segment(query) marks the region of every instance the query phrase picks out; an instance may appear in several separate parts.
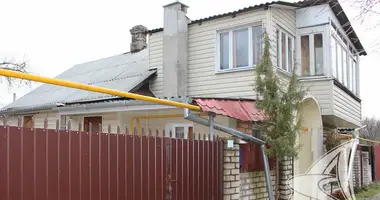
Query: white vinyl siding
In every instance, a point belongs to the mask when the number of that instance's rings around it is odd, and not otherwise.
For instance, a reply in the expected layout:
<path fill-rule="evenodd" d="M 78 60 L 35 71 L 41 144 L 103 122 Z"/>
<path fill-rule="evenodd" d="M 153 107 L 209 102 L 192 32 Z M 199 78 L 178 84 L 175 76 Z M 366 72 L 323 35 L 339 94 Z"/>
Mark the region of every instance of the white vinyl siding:
<path fill-rule="evenodd" d="M 157 76 L 154 77 L 150 83 L 150 89 L 156 96 L 161 97 L 163 96 L 163 66 L 163 32 L 161 31 L 162 32 L 153 33 L 153 34 L 149 36 L 149 43 L 148 47 L 149 51 L 149 67 L 150 69 L 155 68 L 157 69 Z"/>
<path fill-rule="evenodd" d="M 338 87 L 334 85 L 333 89 L 334 95 L 334 114 L 338 117 L 349 122 L 358 126 L 360 125 L 361 121 L 361 104 L 350 96 L 344 91 Z"/>
<path fill-rule="evenodd" d="M 234 18 L 230 16 L 218 19 L 202 22 L 202 25 L 194 24 L 189 26 L 188 43 L 189 41 L 188 50 L 188 96 L 205 97 L 230 97 L 255 98 L 254 85 L 255 74 L 253 70 L 240 71 L 224 73 L 215 73 L 216 59 L 217 52 L 216 43 L 218 30 L 229 29 L 239 26 L 244 26 L 259 22 L 264 22 L 266 16 L 264 10 L 254 10 L 256 11 L 239 14 Z"/>
<path fill-rule="evenodd" d="M 312 94 L 316 99 L 318 103 L 321 110 L 321 114 L 324 115 L 332 115 L 333 113 L 333 81 L 331 80 L 316 80 L 314 81 L 302 81 L 302 87 Z"/>
<path fill-rule="evenodd" d="M 274 47 L 270 49 L 270 50 L 273 57 L 272 61 L 274 66 L 278 66 L 278 58 L 277 51 L 278 47 L 276 41 L 276 32 L 278 29 L 282 30 L 292 36 L 296 36 L 296 11 L 291 9 L 275 8 L 273 7 L 269 9 L 271 13 L 270 19 L 272 20 L 271 26 L 272 24 L 272 26 L 269 33 L 269 37 L 273 42 L 270 44 Z"/>

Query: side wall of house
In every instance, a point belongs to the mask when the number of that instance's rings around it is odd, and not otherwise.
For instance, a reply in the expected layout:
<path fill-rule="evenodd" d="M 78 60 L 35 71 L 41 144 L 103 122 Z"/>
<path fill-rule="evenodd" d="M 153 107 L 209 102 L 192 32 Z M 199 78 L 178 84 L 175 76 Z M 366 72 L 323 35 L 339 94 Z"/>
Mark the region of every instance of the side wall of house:
<path fill-rule="evenodd" d="M 271 45 L 271 49 L 272 61 L 274 66 L 277 66 L 277 40 L 276 29 L 280 29 L 295 37 L 296 35 L 296 14 L 295 10 L 289 9 L 270 7 L 268 17 L 270 22 L 270 26 L 267 28 L 268 34 L 269 39 L 270 37 Z"/>
<path fill-rule="evenodd" d="M 354 99 L 341 89 L 335 85 L 333 87 L 333 94 L 334 94 L 333 98 L 334 106 L 333 105 L 334 113 L 335 115 L 340 118 L 354 124 L 358 126 L 360 126 L 361 122 L 361 103 L 357 101 Z"/>
<path fill-rule="evenodd" d="M 302 81 L 302 87 L 307 91 L 311 93 L 316 99 L 318 103 L 321 110 L 321 114 L 324 115 L 332 115 L 333 113 L 333 81 L 331 80 L 317 80 L 311 81 L 306 80 Z"/>
<path fill-rule="evenodd" d="M 216 73 L 216 61 L 217 51 L 216 47 L 217 35 L 217 31 L 255 23 L 267 24 L 266 17 L 266 10 L 260 9 L 239 14 L 234 17 L 228 16 L 218 19 L 203 22 L 200 24 L 195 24 L 189 25 L 188 34 L 188 96 L 205 97 L 237 97 L 250 98 L 254 99 L 256 95 L 254 91 L 254 70 L 240 71 L 224 73 Z M 162 97 L 163 93 L 163 76 L 162 72 L 163 62 L 163 53 L 162 49 L 163 43 L 163 32 L 158 32 L 149 36 L 149 68 L 158 68 L 157 76 L 151 81 L 150 86 L 153 93 L 158 97 Z"/>

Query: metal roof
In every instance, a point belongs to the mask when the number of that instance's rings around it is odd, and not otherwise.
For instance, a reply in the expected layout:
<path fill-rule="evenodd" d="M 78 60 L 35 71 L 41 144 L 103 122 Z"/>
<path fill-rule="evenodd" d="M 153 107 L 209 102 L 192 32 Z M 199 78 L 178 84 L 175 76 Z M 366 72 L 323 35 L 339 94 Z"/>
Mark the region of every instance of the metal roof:
<path fill-rule="evenodd" d="M 155 70 L 149 70 L 148 61 L 148 50 L 146 49 L 136 53 L 127 53 L 85 63 L 76 65 L 56 77 L 58 79 L 66 80 L 113 89 L 129 92 L 135 90 L 144 81 L 156 72 Z M 12 110 L 15 108 L 25 108 L 29 107 L 33 108 L 42 107 L 40 108 L 56 107 L 56 103 L 70 103 L 103 100 L 114 98 L 115 96 L 64 87 L 46 84 L 45 83 L 19 99 L 3 108 L 1 112 Z"/>
<path fill-rule="evenodd" d="M 333 12 L 337 18 L 340 23 L 345 25 L 343 28 L 345 32 L 348 36 L 355 47 L 359 51 L 359 55 L 367 55 L 362 44 L 361 43 L 357 35 L 352 27 L 350 22 L 348 18 L 340 4 L 338 0 L 306 0 L 291 3 L 293 2 L 278 1 L 274 1 L 244 8 L 226 13 L 215 15 L 200 19 L 190 21 L 189 25 L 198 23 L 201 24 L 202 22 L 220 18 L 228 16 L 236 16 L 236 14 L 242 13 L 259 9 L 266 9 L 268 6 L 276 4 L 278 5 L 289 6 L 300 8 L 308 7 L 313 6 L 324 4 L 329 4 Z M 152 29 L 147 31 L 147 33 L 154 33 L 163 31 L 163 28 Z"/>
<path fill-rule="evenodd" d="M 224 100 L 220 99 L 206 98 L 207 99 L 201 98 L 203 99 L 194 99 L 196 103 L 200 106 L 202 111 L 209 112 L 213 112 L 213 113 L 230 117 L 244 121 L 263 121 L 265 118 L 265 114 L 261 111 L 256 108 L 256 101 L 240 100 Z"/>

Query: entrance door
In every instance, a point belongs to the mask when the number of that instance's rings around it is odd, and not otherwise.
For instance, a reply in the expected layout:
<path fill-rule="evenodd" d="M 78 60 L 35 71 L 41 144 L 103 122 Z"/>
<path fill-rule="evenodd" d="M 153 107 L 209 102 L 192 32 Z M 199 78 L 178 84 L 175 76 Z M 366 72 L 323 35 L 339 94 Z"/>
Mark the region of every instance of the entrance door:
<path fill-rule="evenodd" d="M 100 116 L 96 116 L 92 117 L 84 117 L 84 131 L 88 132 L 89 130 L 89 126 L 90 122 L 92 126 L 92 132 L 101 132 L 102 130 L 100 126 L 101 123 L 102 125 L 102 117 Z"/>

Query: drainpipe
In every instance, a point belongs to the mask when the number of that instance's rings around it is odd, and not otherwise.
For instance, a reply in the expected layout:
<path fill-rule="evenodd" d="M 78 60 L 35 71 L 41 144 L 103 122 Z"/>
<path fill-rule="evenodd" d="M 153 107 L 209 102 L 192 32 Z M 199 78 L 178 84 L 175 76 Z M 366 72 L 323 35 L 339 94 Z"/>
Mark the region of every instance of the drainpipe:
<path fill-rule="evenodd" d="M 245 140 L 252 142 L 261 146 L 262 156 L 263 156 L 264 168 L 266 184 L 269 200 L 274 200 L 274 196 L 271 182 L 270 177 L 270 171 L 269 164 L 267 156 L 264 151 L 265 150 L 264 141 L 250 135 L 243 133 L 231 128 L 223 126 L 219 124 L 215 123 L 213 123 L 213 128 L 220 131 L 224 132 L 242 139 Z M 205 126 L 210 126 L 210 121 L 201 117 L 198 117 L 191 113 L 190 113 L 189 109 L 184 109 L 184 118 L 186 119 Z"/>

